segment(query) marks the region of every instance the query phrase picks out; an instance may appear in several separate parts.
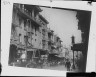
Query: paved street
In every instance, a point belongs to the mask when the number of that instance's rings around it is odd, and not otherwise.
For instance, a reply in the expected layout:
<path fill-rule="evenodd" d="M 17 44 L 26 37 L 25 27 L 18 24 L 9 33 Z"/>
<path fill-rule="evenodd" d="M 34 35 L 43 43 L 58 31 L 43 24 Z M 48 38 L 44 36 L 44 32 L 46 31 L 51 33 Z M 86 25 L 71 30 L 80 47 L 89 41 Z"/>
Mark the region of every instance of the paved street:
<path fill-rule="evenodd" d="M 44 67 L 44 69 L 48 69 L 55 70 L 66 71 L 67 71 L 67 68 L 63 65 L 59 66 L 55 66 L 49 67 Z"/>
<path fill-rule="evenodd" d="M 52 67 L 44 67 L 44 69 L 49 69 L 54 70 L 67 71 L 67 68 L 64 66 L 56 66 Z M 80 70 L 76 69 L 74 69 L 70 71 L 74 72 L 78 72 Z"/>
<path fill-rule="evenodd" d="M 65 65 L 60 65 L 56 66 L 44 66 L 42 69 L 46 69 L 54 70 L 63 71 L 67 71 L 67 67 L 66 69 Z M 26 67 L 26 64 L 28 63 L 14 63 L 16 67 L 17 66 L 22 67 Z M 37 66 L 35 63 L 36 67 L 33 65 L 35 64 L 31 64 L 30 68 L 39 68 L 41 69 L 41 68 L 40 64 L 38 67 Z M 70 71 L 74 72 L 78 72 L 79 70 L 76 66 L 76 69 L 73 69 Z"/>

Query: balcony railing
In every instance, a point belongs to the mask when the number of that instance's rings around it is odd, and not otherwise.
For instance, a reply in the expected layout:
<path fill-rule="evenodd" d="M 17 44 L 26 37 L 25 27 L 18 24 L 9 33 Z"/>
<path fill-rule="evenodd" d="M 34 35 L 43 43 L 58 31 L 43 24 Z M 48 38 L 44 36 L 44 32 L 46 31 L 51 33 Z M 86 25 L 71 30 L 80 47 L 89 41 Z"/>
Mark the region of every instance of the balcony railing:
<path fill-rule="evenodd" d="M 19 44 L 19 40 L 17 36 L 15 36 L 11 35 L 10 44 L 15 44 L 15 45 Z"/>

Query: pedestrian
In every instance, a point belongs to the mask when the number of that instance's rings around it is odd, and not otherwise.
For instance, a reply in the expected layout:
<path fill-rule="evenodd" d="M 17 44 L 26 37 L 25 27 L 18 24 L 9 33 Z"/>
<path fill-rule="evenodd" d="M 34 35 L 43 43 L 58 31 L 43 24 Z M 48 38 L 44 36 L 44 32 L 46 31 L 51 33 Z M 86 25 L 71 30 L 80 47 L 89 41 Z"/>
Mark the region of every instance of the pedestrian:
<path fill-rule="evenodd" d="M 67 71 L 70 71 L 70 68 L 71 64 L 69 60 L 68 59 L 66 63 Z"/>
<path fill-rule="evenodd" d="M 71 61 L 70 70 L 71 71 L 72 71 L 72 67 L 73 65 Z"/>

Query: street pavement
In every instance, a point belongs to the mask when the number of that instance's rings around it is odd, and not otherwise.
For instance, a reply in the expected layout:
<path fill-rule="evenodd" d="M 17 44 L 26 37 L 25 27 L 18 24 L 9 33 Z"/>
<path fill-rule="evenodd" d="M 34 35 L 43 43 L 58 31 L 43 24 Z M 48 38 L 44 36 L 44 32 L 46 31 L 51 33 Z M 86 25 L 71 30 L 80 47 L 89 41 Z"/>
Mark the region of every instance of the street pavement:
<path fill-rule="evenodd" d="M 63 71 L 67 71 L 67 68 L 63 65 L 60 66 L 59 64 L 58 66 L 54 66 L 48 67 L 42 67 L 45 69 L 57 70 Z"/>
<path fill-rule="evenodd" d="M 42 67 L 42 69 L 58 70 L 59 71 L 60 70 L 60 71 L 67 71 L 67 68 L 65 67 L 65 65 L 57 65 L 57 66 L 44 66 L 44 67 Z M 16 61 L 15 66 L 19 66 L 19 67 L 26 67 L 26 64 L 29 64 L 25 62 L 25 63 L 17 63 Z M 80 70 L 77 68 L 76 69 L 73 69 L 71 70 L 72 72 L 78 72 Z M 31 68 L 33 68 L 33 66 L 34 64 L 31 64 L 32 67 Z M 35 69 L 36 67 L 34 67 Z M 40 69 L 41 67 L 39 67 Z M 40 66 L 40 65 L 39 65 Z M 37 67 L 38 68 L 38 67 Z"/>
<path fill-rule="evenodd" d="M 58 70 L 63 71 L 67 71 L 67 68 L 63 65 L 59 65 L 57 66 L 47 67 L 43 67 L 43 69 L 48 69 L 53 70 L 57 70 L 60 71 Z M 79 69 L 77 67 L 76 69 L 73 69 L 69 72 L 79 72 Z"/>

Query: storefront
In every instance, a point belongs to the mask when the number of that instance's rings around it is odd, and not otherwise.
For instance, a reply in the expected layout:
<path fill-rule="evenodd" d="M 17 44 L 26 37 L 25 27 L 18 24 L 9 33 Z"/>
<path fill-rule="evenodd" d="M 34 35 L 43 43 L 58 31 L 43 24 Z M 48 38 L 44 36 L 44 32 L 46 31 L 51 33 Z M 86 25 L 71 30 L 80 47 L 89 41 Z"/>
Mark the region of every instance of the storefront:
<path fill-rule="evenodd" d="M 27 61 L 32 61 L 30 60 L 34 59 L 35 55 L 37 49 L 33 48 L 28 48 L 27 51 Z"/>
<path fill-rule="evenodd" d="M 10 44 L 10 48 L 9 52 L 10 50 L 9 55 L 9 64 L 13 63 L 14 62 L 18 62 L 23 60 L 26 59 L 26 47 L 17 41 L 16 41 L 13 39 L 11 39 Z"/>
<path fill-rule="evenodd" d="M 14 62 L 17 57 L 17 50 L 18 52 L 17 47 L 15 44 L 11 44 L 10 46 L 9 55 L 9 64 L 13 62 Z"/>

